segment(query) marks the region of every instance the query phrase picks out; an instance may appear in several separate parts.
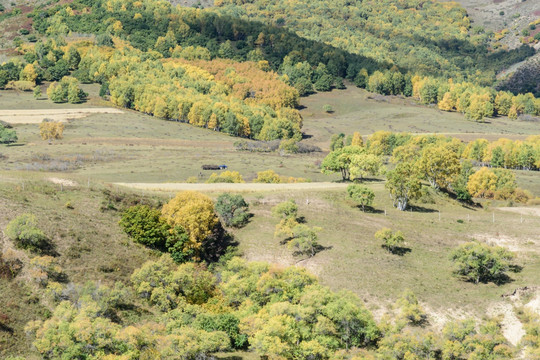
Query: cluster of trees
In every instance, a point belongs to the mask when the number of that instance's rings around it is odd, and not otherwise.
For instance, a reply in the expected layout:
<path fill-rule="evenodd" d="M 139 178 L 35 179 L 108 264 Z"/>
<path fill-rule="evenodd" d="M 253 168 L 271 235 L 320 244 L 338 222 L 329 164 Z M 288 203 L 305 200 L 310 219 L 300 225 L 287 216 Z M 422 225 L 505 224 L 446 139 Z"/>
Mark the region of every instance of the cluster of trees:
<path fill-rule="evenodd" d="M 225 171 L 218 174 L 216 173 L 212 173 L 206 183 L 244 183 L 243 177 L 242 176 L 239 172 L 235 171 Z"/>
<path fill-rule="evenodd" d="M 309 182 L 309 180 L 304 178 L 299 178 L 283 176 L 278 174 L 273 170 L 266 170 L 258 172 L 257 171 L 257 175 L 253 182 L 258 183 L 270 183 L 274 184 L 285 183 L 298 183 Z"/>
<path fill-rule="evenodd" d="M 302 118 L 295 108 L 298 103 L 298 91 L 282 82 L 276 73 L 262 70 L 257 62 L 235 63 L 228 60 L 215 59 L 211 61 L 174 59 L 161 60 L 162 55 L 154 51 L 144 53 L 127 45 L 116 50 L 98 46 L 86 48 L 77 70 L 73 73 L 81 82 L 99 82 L 106 86 L 112 102 L 119 106 L 133 109 L 162 118 L 190 123 L 195 126 L 203 127 L 233 135 L 263 140 L 286 139 L 301 139 Z"/>
<path fill-rule="evenodd" d="M 79 81 L 75 78 L 66 76 L 62 78 L 60 82 L 55 82 L 51 83 L 47 89 L 47 95 L 52 102 L 56 103 L 60 103 L 67 102 L 72 104 L 76 104 L 81 102 L 86 98 L 88 94 L 83 91 L 79 86 Z M 36 89 L 40 89 L 37 86 Z"/>
<path fill-rule="evenodd" d="M 136 242 L 168 253 L 178 263 L 197 260 L 214 261 L 231 249 L 227 248 L 231 245 L 229 236 L 224 230 L 220 219 L 226 226 L 241 227 L 246 224 L 251 216 L 249 212 L 249 206 L 240 195 L 223 194 L 218 197 L 215 204 L 211 198 L 201 193 L 192 191 L 185 191 L 179 193 L 172 199 L 160 208 L 155 208 L 145 204 L 141 204 L 129 207 L 123 212 L 119 224 L 126 234 Z"/>
<path fill-rule="evenodd" d="M 48 319 L 29 322 L 25 329 L 37 351 L 45 357 L 96 358 L 121 357 L 127 359 L 156 358 L 166 359 L 187 358 L 201 358 L 219 351 L 251 350 L 261 357 L 295 359 L 421 359 L 428 358 L 442 360 L 474 358 L 483 359 L 513 358 L 514 352 L 503 337 L 500 324 L 492 319 L 478 325 L 474 320 L 453 321 L 446 324 L 441 334 L 424 329 L 428 318 L 415 295 L 407 290 L 396 303 L 396 316 L 392 318 L 385 317 L 378 326 L 372 316 L 357 296 L 347 291 L 334 292 L 319 284 L 315 277 L 298 267 L 279 268 L 265 263 L 249 262 L 239 258 L 232 258 L 211 272 L 202 265 L 192 263 L 176 264 L 166 253 L 157 260 L 147 262 L 133 273 L 129 285 L 118 282 L 111 287 L 88 282 L 85 286 L 61 286 L 51 293 L 55 308 Z M 538 343 L 534 330 L 536 322 L 532 319 L 529 323 L 527 340 Z M 153 317 L 132 316 L 135 312 L 143 310 Z"/>
<path fill-rule="evenodd" d="M 295 201 L 292 199 L 281 203 L 272 208 L 272 214 L 276 217 L 280 219 L 280 221 L 276 226 L 275 237 L 284 238 L 283 242 L 287 244 L 289 248 L 294 250 L 294 255 L 305 255 L 312 257 L 323 248 L 318 244 L 318 237 L 317 233 L 323 229 L 316 227 L 310 227 L 304 223 L 303 218 L 299 218 L 298 213 L 298 207 Z"/>
<path fill-rule="evenodd" d="M 131 276 L 131 286 L 118 283 L 112 288 L 91 284 L 82 287 L 60 290 L 57 306 L 48 320 L 30 322 L 25 330 L 35 338 L 34 345 L 43 356 L 54 358 L 68 354 L 72 358 L 118 356 L 128 359 L 155 357 L 166 359 L 201 357 L 215 352 L 249 348 L 259 355 L 274 358 L 305 359 L 315 355 L 322 359 L 330 358 L 339 350 L 374 345 L 380 336 L 380 332 L 371 315 L 356 296 L 348 292 L 335 293 L 317 283 L 315 278 L 302 269 L 295 267 L 279 269 L 264 263 L 250 263 L 235 257 L 220 267 L 219 276 L 198 265 L 191 263 L 176 265 L 168 255 L 163 255 L 159 260 L 147 262 Z M 156 320 L 129 322 L 111 320 L 121 318 L 127 309 L 137 307 L 139 300 L 145 301 L 147 309 L 153 313 Z"/>
<path fill-rule="evenodd" d="M 42 9 L 37 10 L 32 14 L 34 27 L 38 32 L 52 36 L 64 35 L 70 32 L 99 34 L 105 37 L 101 43 L 110 44 L 110 35 L 129 41 L 133 46 L 144 51 L 151 49 L 160 52 L 164 57 L 177 56 L 192 60 L 197 59 L 226 58 L 238 61 L 265 61 L 271 69 L 278 70 L 286 56 L 290 56 L 294 64 L 307 62 L 314 68 L 321 63 L 327 66 L 328 73 L 335 77 L 345 77 L 348 73 L 355 73 L 362 68 L 371 70 L 389 67 L 367 57 L 330 46 L 321 42 L 309 40 L 279 26 L 269 25 L 229 15 L 209 9 L 202 10 L 189 8 L 173 7 L 169 2 L 160 0 L 124 1 L 95 1 L 90 4 L 84 0 L 77 0 L 67 5 L 58 5 L 46 10 Z M 177 45 L 183 47 L 175 51 Z"/>
<path fill-rule="evenodd" d="M 485 85 L 491 85 L 495 80 L 495 73 L 507 66 L 534 54 L 534 49 L 528 46 L 511 51 L 490 51 L 489 40 L 494 34 L 483 31 L 472 31 L 470 20 L 465 9 L 455 2 L 450 4 L 433 1 L 423 2 L 408 0 L 396 2 L 391 0 L 375 1 L 358 1 L 352 2 L 340 1 L 329 3 L 323 0 L 301 0 L 293 3 L 285 0 L 271 2 L 260 0 L 239 1 L 233 0 L 218 0 L 214 2 L 219 7 L 218 12 L 248 19 L 255 19 L 289 29 L 306 38 L 331 44 L 339 48 L 396 66 L 404 71 L 428 76 L 470 80 Z"/>
<path fill-rule="evenodd" d="M 183 59 L 180 63 L 194 65 L 213 75 L 221 86 L 210 89 L 208 84 L 192 84 L 196 92 L 186 90 L 182 81 L 166 82 L 154 67 L 142 66 L 125 72 L 115 66 L 115 94 L 110 98 L 118 105 L 132 108 L 161 117 L 184 121 L 236 135 L 261 139 L 272 139 L 298 136 L 302 121 L 297 114 L 276 114 L 266 109 L 252 109 L 245 104 L 269 105 L 275 113 L 284 108 L 294 108 L 300 95 L 343 87 L 342 78 L 348 78 L 359 86 L 378 93 L 414 96 L 421 102 L 427 104 L 435 103 L 444 111 L 459 111 L 476 120 L 496 115 L 506 115 L 515 118 L 521 114 L 540 114 L 540 103 L 530 94 L 517 96 L 485 87 L 493 84 L 495 72 L 534 53 L 534 49 L 527 46 L 514 51 L 489 52 L 486 44 L 487 34 L 471 34 L 469 20 L 464 10 L 456 4 L 423 3 L 420 7 L 414 0 L 404 1 L 397 5 L 389 1 L 349 4 L 328 4 L 323 1 L 304 1 L 293 7 L 286 0 L 269 5 L 262 1 L 245 2 L 219 1 L 217 11 L 173 7 L 166 1 L 147 0 L 122 2 L 101 0 L 88 4 L 83 0 L 78 0 L 69 4 L 59 5 L 33 15 L 35 29 L 55 39 L 36 44 L 35 52 L 30 46 L 23 47 L 27 66 L 19 69 L 17 79 L 59 80 L 73 69 L 78 80 L 101 82 L 104 86 L 102 94 L 107 94 L 111 75 L 98 70 L 100 63 L 89 72 L 84 69 L 92 64 L 89 58 L 81 71 L 77 69 L 85 50 L 64 44 L 56 38 L 71 32 L 97 34 L 98 45 L 106 47 L 132 45 L 144 52 L 142 62 L 161 57 Z M 235 105 L 218 98 L 227 92 L 244 101 Z M 187 112 L 178 111 L 177 107 L 193 97 L 195 104 L 187 104 Z M 184 70 L 173 69 L 176 78 L 181 78 L 187 66 L 181 66 Z M 275 81 L 277 77 L 270 69 L 280 73 L 285 84 Z M 247 17 L 271 22 L 267 25 L 251 21 Z M 125 85 L 140 81 L 142 89 Z M 188 117 L 191 105 L 197 105 L 192 116 Z M 283 25 L 299 32 L 300 36 L 286 30 Z M 273 126 L 267 126 L 268 117 L 274 118 Z M 237 61 L 248 61 L 253 63 L 241 64 Z M 338 48 L 323 44 L 334 43 Z M 228 62 L 215 58 L 235 60 Z M 140 62 L 131 57 L 129 61 Z"/>
<path fill-rule="evenodd" d="M 423 104 L 436 104 L 441 111 L 455 111 L 465 114 L 467 118 L 477 121 L 483 121 L 486 117 L 507 116 L 512 119 L 516 119 L 523 114 L 527 114 L 535 116 L 540 115 L 540 100 L 531 93 L 515 95 L 507 91 L 497 91 L 492 88 L 478 85 L 472 82 L 460 82 L 452 80 L 407 74 L 403 75 L 396 68 L 384 71 L 375 71 L 371 75 L 363 68 L 353 80 L 356 85 L 369 91 L 385 95 L 397 95 L 412 96 Z"/>
<path fill-rule="evenodd" d="M 462 157 L 470 160 L 480 165 L 496 168 L 516 169 L 525 170 L 540 170 L 540 135 L 529 136 L 525 141 L 502 138 L 492 142 L 485 139 L 477 139 L 468 143 L 463 150 Z"/>
<path fill-rule="evenodd" d="M 475 171 L 469 159 L 476 161 L 480 158 L 487 161 L 494 167 L 505 165 L 505 159 L 516 168 L 529 169 L 537 169 L 536 160 L 540 153 L 537 136 L 530 137 L 524 142 L 501 139 L 490 144 L 487 140 L 480 139 L 466 145 L 456 138 L 431 135 L 413 135 L 406 133 L 393 133 L 381 130 L 371 135 L 365 145 L 359 133 L 347 138 L 342 134 L 332 137 L 331 151 L 321 163 L 322 173 L 341 173 L 343 180 L 354 180 L 361 181 L 363 177 L 384 173 L 387 179 L 386 186 L 394 202 L 394 206 L 401 210 L 405 210 L 411 200 L 421 197 L 422 180 L 428 182 L 430 186 L 436 189 L 453 192 L 458 199 L 468 201 L 474 196 L 501 199 L 513 199 L 520 202 L 527 201 L 529 196 L 525 191 L 516 188 L 515 175 L 508 169 L 491 169 L 485 168 Z M 351 187 L 348 194 L 362 204 L 369 206 L 370 198 L 367 191 Z M 383 170 L 383 156 L 392 162 L 391 170 Z"/>

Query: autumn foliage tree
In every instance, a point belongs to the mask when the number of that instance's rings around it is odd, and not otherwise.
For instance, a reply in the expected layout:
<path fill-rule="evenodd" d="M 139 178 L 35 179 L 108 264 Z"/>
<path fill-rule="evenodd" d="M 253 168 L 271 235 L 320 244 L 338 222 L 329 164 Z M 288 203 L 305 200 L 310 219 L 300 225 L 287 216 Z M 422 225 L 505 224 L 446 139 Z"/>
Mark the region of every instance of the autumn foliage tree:
<path fill-rule="evenodd" d="M 421 183 L 414 164 L 407 162 L 401 162 L 396 165 L 395 169 L 391 170 L 387 172 L 387 181 L 385 186 L 389 191 L 394 205 L 397 209 L 402 211 L 406 210 L 411 200 L 417 199 L 420 195 Z"/>
<path fill-rule="evenodd" d="M 214 204 L 211 198 L 201 193 L 192 191 L 185 191 L 179 193 L 162 208 L 162 215 L 166 221 L 171 227 L 180 226 L 187 232 L 190 240 L 188 247 L 192 248 L 196 250 L 200 249 L 204 240 L 211 235 L 219 221 L 214 208 Z"/>
<path fill-rule="evenodd" d="M 44 121 L 40 123 L 39 127 L 40 131 L 40 135 L 43 140 L 47 140 L 50 142 L 56 139 L 62 139 L 63 137 L 64 126 L 63 122 L 59 121 L 48 121 L 44 120 Z"/>

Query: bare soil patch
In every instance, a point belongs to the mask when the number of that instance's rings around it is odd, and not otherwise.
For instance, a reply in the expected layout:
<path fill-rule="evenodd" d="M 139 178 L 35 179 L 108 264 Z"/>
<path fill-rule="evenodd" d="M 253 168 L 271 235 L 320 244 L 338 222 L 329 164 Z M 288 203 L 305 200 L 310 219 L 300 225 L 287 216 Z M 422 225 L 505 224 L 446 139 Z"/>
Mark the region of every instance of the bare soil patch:
<path fill-rule="evenodd" d="M 73 187 L 78 185 L 78 183 L 72 180 L 67 179 L 63 179 L 54 177 L 52 177 L 48 179 L 48 180 L 55 184 L 57 184 L 68 187 Z"/>
<path fill-rule="evenodd" d="M 70 119 L 77 119 L 86 117 L 91 114 L 101 113 L 118 114 L 122 114 L 123 111 L 113 108 L 82 108 L 78 109 L 48 109 L 26 110 L 0 110 L 0 120 L 4 121 L 11 124 L 33 124 L 40 123 L 45 119 L 65 122 Z"/>

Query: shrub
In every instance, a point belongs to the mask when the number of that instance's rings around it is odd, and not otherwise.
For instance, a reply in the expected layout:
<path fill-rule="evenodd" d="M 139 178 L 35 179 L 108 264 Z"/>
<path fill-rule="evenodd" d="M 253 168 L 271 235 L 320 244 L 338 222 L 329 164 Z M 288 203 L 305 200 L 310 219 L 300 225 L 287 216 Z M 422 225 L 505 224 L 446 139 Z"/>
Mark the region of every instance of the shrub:
<path fill-rule="evenodd" d="M 291 199 L 291 200 L 286 201 L 279 204 L 272 208 L 272 213 L 273 215 L 282 219 L 287 219 L 291 218 L 296 219 L 296 218 L 298 214 L 298 207 L 295 201 Z"/>
<path fill-rule="evenodd" d="M 333 111 L 333 107 L 331 105 L 327 104 L 326 104 L 324 105 L 323 106 L 323 110 L 327 113 L 332 113 Z"/>
<path fill-rule="evenodd" d="M 512 266 L 510 262 L 514 257 L 513 253 L 499 246 L 491 246 L 477 242 L 469 242 L 460 246 L 453 251 L 451 255 L 451 260 L 456 263 L 456 268 L 454 272 L 465 280 L 470 281 L 475 283 L 492 281 L 496 283 L 504 282 L 509 277 L 505 274 Z"/>
<path fill-rule="evenodd" d="M 46 236 L 37 226 L 37 221 L 35 215 L 31 214 L 23 214 L 12 220 L 7 226 L 5 234 L 19 246 L 25 249 L 38 252 L 44 250 L 49 246 L 49 242 Z"/>
<path fill-rule="evenodd" d="M 410 290 L 406 290 L 398 300 L 395 305 L 401 310 L 400 316 L 413 325 L 421 325 L 425 323 L 427 319 L 427 316 L 424 310 L 420 305 L 417 298 L 414 293 Z"/>
<path fill-rule="evenodd" d="M 154 209 L 146 205 L 136 205 L 129 208 L 123 212 L 121 219 L 119 223 L 123 230 L 136 242 L 147 246 L 159 248 L 164 248 L 170 229 L 169 225 L 161 218 L 161 211 L 157 209 Z"/>
<path fill-rule="evenodd" d="M 12 130 L 7 128 L 0 125 L 0 143 L 3 144 L 7 144 L 16 142 L 18 139 L 17 135 L 15 130 Z"/>
<path fill-rule="evenodd" d="M 375 238 L 383 241 L 382 247 L 386 249 L 392 253 L 398 253 L 404 243 L 404 237 L 401 231 L 392 232 L 392 230 L 388 228 L 385 228 L 380 230 L 375 233 Z"/>
<path fill-rule="evenodd" d="M 161 211 L 150 207 L 146 205 L 137 205 L 129 208 L 123 212 L 122 217 L 119 223 L 123 230 L 136 242 L 144 245 L 150 247 L 168 251 L 175 262 L 179 263 L 183 263 L 192 259 L 195 254 L 193 249 L 189 247 L 189 236 L 181 226 L 177 226 L 172 229 L 161 216 Z"/>
<path fill-rule="evenodd" d="M 295 250 L 295 255 L 309 255 L 307 256 L 312 257 L 319 251 L 320 247 L 318 243 L 318 237 L 317 233 L 322 229 L 318 228 L 311 228 L 304 224 L 296 224 L 292 229 L 292 238 L 288 242 L 288 247 Z"/>
<path fill-rule="evenodd" d="M 365 210 L 365 206 L 371 206 L 375 197 L 375 193 L 372 190 L 365 186 L 356 184 L 352 184 L 347 187 L 347 192 L 350 198 L 351 198 L 361 206 L 363 211 Z"/>
<path fill-rule="evenodd" d="M 206 183 L 242 183 L 244 182 L 243 178 L 239 172 L 235 171 L 225 171 L 220 174 L 212 173 L 208 180 L 207 179 Z"/>
<path fill-rule="evenodd" d="M 282 140 L 280 144 L 279 149 L 285 152 L 286 153 L 295 154 L 299 152 L 299 148 L 296 140 L 294 139 L 288 139 L 286 140 Z"/>
<path fill-rule="evenodd" d="M 281 183 L 281 179 L 280 179 L 279 175 L 272 170 L 265 170 L 267 171 L 262 171 L 257 173 L 257 178 L 253 180 L 253 182 L 258 183 Z"/>
<path fill-rule="evenodd" d="M 217 198 L 216 205 L 216 211 L 219 215 L 223 222 L 226 226 L 241 227 L 245 225 L 249 220 L 250 215 L 249 212 L 249 206 L 241 195 L 233 195 L 226 193 L 221 195 Z"/>

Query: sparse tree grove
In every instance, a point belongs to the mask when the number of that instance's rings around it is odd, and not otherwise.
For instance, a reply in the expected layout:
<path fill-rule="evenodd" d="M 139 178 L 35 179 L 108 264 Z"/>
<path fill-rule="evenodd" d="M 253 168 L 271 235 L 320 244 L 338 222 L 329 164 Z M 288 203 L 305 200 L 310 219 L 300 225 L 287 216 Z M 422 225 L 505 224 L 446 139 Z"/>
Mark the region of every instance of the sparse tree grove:
<path fill-rule="evenodd" d="M 537 219 L 518 208 L 498 209 L 509 218 L 499 222 L 491 205 L 538 204 L 527 181 L 540 172 L 540 134 L 488 140 L 472 134 L 484 128 L 487 138 L 523 121 L 522 134 L 533 134 L 540 112 L 540 89 L 535 61 L 506 76 L 503 72 L 535 55 L 540 36 L 530 0 L 514 4 L 494 0 L 501 22 L 512 27 L 499 32 L 479 25 L 458 2 L 429 0 L 241 0 L 190 1 L 148 0 L 56 0 L 0 3 L 1 48 L 0 89 L 13 97 L 47 99 L 50 107 L 105 104 L 139 114 L 131 124 L 105 116 L 65 122 L 46 119 L 38 125 L 0 123 L 2 177 L 0 190 L 3 230 L 0 245 L 0 355 L 8 360 L 189 360 L 258 358 L 268 360 L 463 360 L 540 359 L 540 319 L 536 284 L 528 284 L 539 266 L 533 237 Z M 163 176 L 162 182 L 189 178 L 181 188 L 208 190 L 175 193 L 120 190 L 108 172 L 96 171 L 102 159 L 82 152 L 91 148 L 97 152 L 120 148 L 106 171 L 124 162 L 130 165 L 116 174 L 134 182 L 144 169 L 145 179 Z M 438 134 L 459 132 L 446 124 L 420 128 L 381 116 L 367 106 L 358 117 L 358 102 L 423 110 L 427 114 L 454 112 L 467 121 L 457 138 Z M 463 303 L 495 308 L 503 296 L 523 326 L 523 338 L 515 346 L 501 317 L 462 316 Z M 507 248 L 482 240 L 491 229 L 505 243 L 507 226 L 528 240 Z M 108 127 L 137 140 L 124 147 Z M 521 37 L 522 45 L 509 50 L 510 39 L 502 40 L 509 32 Z M 411 133 L 374 130 L 378 120 L 388 129 L 410 129 Z M 53 166 L 73 157 L 78 167 Z M 346 104 L 340 96 L 353 92 L 355 104 Z M 139 134 L 154 131 L 155 138 L 139 142 Z M 215 193 L 226 187 L 243 193 Z M 65 180 L 49 174 L 66 170 Z M 74 142 L 92 137 L 85 148 Z M 288 185 L 315 179 L 322 183 Z M 443 317 L 435 313 L 451 303 Z M 272 265 L 255 259 L 276 259 Z"/>

